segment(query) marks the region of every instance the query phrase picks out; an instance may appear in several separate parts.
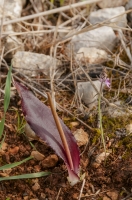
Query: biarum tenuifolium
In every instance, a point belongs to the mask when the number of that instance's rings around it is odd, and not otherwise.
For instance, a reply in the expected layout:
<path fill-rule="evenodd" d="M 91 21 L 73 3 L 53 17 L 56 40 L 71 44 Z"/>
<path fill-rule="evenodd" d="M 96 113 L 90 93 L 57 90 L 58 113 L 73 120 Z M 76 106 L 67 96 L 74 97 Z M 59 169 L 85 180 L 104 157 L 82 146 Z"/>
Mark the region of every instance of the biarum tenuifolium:
<path fill-rule="evenodd" d="M 15 86 L 21 98 L 22 110 L 24 115 L 27 122 L 35 133 L 50 146 L 53 148 L 57 155 L 63 159 L 65 163 L 68 170 L 69 175 L 68 179 L 71 185 L 73 185 L 80 181 L 79 172 L 79 167 L 80 161 L 79 150 L 75 139 L 73 135 L 69 129 L 63 122 L 60 118 L 58 118 L 60 125 L 63 130 L 67 144 L 67 148 L 69 149 L 69 152 L 70 156 L 68 156 L 67 150 L 65 146 L 59 133 L 59 130 L 52 113 L 51 110 L 36 97 L 34 96 L 32 92 L 27 89 L 26 87 L 21 84 L 17 82 L 15 82 Z"/>
<path fill-rule="evenodd" d="M 110 89 L 110 84 L 111 86 L 110 82 L 110 78 L 109 80 L 106 69 L 104 68 L 102 71 L 102 72 L 99 77 L 99 81 L 101 82 L 100 92 L 99 94 L 98 107 L 99 121 L 101 136 L 104 149 L 105 153 L 106 156 L 106 147 L 105 142 L 103 128 L 102 123 L 102 119 L 101 104 L 101 99 L 103 86 L 107 85 L 106 86 Z"/>

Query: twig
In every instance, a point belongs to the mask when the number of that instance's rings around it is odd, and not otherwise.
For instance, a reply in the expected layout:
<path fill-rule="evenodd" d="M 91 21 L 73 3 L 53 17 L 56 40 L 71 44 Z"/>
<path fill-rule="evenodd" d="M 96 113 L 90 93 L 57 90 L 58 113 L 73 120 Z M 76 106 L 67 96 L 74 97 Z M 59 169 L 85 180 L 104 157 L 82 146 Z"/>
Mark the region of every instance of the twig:
<path fill-rule="evenodd" d="M 36 7 L 34 2 L 32 1 L 34 0 L 30 0 L 31 3 L 36 13 L 39 13 L 39 11 L 37 7 Z M 50 25 L 50 24 L 42 15 L 42 19 L 45 24 Z"/>
<path fill-rule="evenodd" d="M 83 190 L 86 180 L 84 178 L 82 185 L 80 192 L 80 194 L 78 200 L 80 200 L 82 195 Z"/>
<path fill-rule="evenodd" d="M 3 2 L 3 6 L 2 11 L 3 9 L 3 14 L 1 20 L 0 33 L 0 50 L 1 48 L 1 40 L 2 36 L 1 38 L 3 30 L 3 26 L 4 12 L 5 0 Z"/>
<path fill-rule="evenodd" d="M 116 108 L 120 110 L 124 110 L 130 113 L 131 115 L 131 113 L 128 109 L 124 108 L 125 109 L 121 108 L 115 104 L 114 103 L 110 103 L 101 93 L 101 98 L 106 102 L 108 106 L 110 106 L 114 108 Z M 88 79 L 93 87 L 97 93 L 98 95 L 99 93 L 99 91 L 98 90 L 92 81 L 90 77 L 85 71 L 83 68 L 83 67 L 80 66 L 80 67 L 85 74 Z"/>
<path fill-rule="evenodd" d="M 64 108 L 59 104 L 56 105 L 59 107 L 70 115 L 74 117 L 75 118 L 84 125 L 90 130 L 93 132 L 94 132 L 94 129 L 88 125 L 80 119 L 73 114 L 65 108 Z"/>
<path fill-rule="evenodd" d="M 58 200 L 61 190 L 61 188 L 60 188 L 56 198 L 56 200 Z"/>
<path fill-rule="evenodd" d="M 61 12 L 66 11 L 70 9 L 72 9 L 77 7 L 86 6 L 84 5 L 95 3 L 100 1 L 102 0 L 86 0 L 88 1 L 84 1 L 82 2 L 76 3 L 69 5 L 54 9 L 42 12 L 27 16 L 19 18 L 13 19 L 14 20 L 9 20 L 4 22 L 3 25 L 11 24 L 27 20 L 37 18 L 37 17 L 49 15 Z"/>
<path fill-rule="evenodd" d="M 129 194 L 124 198 L 120 200 L 130 200 L 130 197 L 132 197 L 132 193 Z"/>

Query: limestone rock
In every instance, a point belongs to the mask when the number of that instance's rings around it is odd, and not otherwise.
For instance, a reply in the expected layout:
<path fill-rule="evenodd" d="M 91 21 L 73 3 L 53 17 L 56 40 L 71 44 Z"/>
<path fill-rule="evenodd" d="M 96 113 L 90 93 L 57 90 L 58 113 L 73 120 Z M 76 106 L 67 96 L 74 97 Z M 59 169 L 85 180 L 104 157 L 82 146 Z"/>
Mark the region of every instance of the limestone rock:
<path fill-rule="evenodd" d="M 10 17 L 9 18 L 13 19 L 14 17 L 17 18 L 21 16 L 22 9 L 26 2 L 26 0 L 16 0 L 18 1 L 14 0 L 6 0 L 5 4 L 4 1 L 5 0 L 1 0 L 0 3 L 0 18 L 2 17 L 3 11 L 4 13 L 4 17 L 6 18 Z"/>
<path fill-rule="evenodd" d="M 0 155 L 3 155 L 6 151 L 8 147 L 8 144 L 4 142 L 3 142 L 0 149 Z"/>
<path fill-rule="evenodd" d="M 14 36 L 10 34 L 15 33 L 15 30 L 19 28 L 18 27 L 17 25 L 8 24 L 10 25 L 3 26 L 3 31 L 9 33 L 9 38 L 8 36 L 4 39 L 2 41 L 2 46 L 6 47 L 5 48 L 6 57 L 7 59 L 11 59 L 15 52 L 19 49 L 19 50 L 23 50 L 23 44 L 21 40 L 21 39 L 16 36 Z M 4 0 L 1 0 L 0 3 L 0 19 L 4 18 L 5 21 L 8 20 L 21 17 L 22 8 L 26 2 L 25 0 L 11 0 L 13 1 L 7 0 L 4 4 Z M 19 31 L 20 33 L 20 28 Z M 1 20 L 0 21 L 1 24 Z"/>
<path fill-rule="evenodd" d="M 100 9 L 96 11 L 92 12 L 91 13 L 89 17 L 89 19 L 90 23 L 94 24 L 103 22 L 104 21 L 110 19 L 112 20 L 110 20 L 112 23 L 112 25 L 116 24 L 118 26 L 122 27 L 126 27 L 127 23 L 126 15 L 125 12 L 125 8 L 122 6 L 121 7 L 109 8 Z M 111 19 L 112 18 L 115 17 L 117 18 Z M 120 14 L 124 13 L 123 15 Z M 117 15 L 118 17 L 116 17 Z M 120 15 L 122 16 L 119 16 Z"/>
<path fill-rule="evenodd" d="M 128 20 L 131 27 L 132 27 L 132 12 L 129 12 L 127 15 Z M 129 0 L 125 7 L 127 9 L 125 10 L 129 10 L 132 9 L 132 0 Z"/>
<path fill-rule="evenodd" d="M 132 123 L 127 125 L 126 124 L 126 129 L 130 134 L 132 131 Z"/>
<path fill-rule="evenodd" d="M 92 64 L 99 64 L 106 61 L 108 57 L 107 52 L 103 50 L 92 47 L 90 48 L 83 47 L 81 48 L 80 48 L 76 55 L 76 60 L 80 62 L 82 65 L 87 63 Z"/>
<path fill-rule="evenodd" d="M 107 49 L 112 50 L 116 44 L 117 40 L 117 38 L 112 28 L 110 27 L 102 26 L 104 27 L 97 28 L 93 30 L 91 30 L 87 32 L 82 33 L 78 35 L 74 35 L 71 40 L 71 45 L 72 43 L 74 53 L 77 53 L 80 48 L 83 47 L 88 47 L 86 48 L 95 47 L 101 49 Z M 68 52 L 70 48 L 70 44 L 68 44 L 67 48 Z"/>
<path fill-rule="evenodd" d="M 82 101 L 91 109 L 95 107 L 96 106 L 97 106 L 98 101 L 97 101 L 98 99 L 98 95 L 94 88 L 91 84 L 90 82 L 78 82 L 77 85 L 77 93 L 80 100 L 81 101 Z M 93 83 L 96 87 L 98 91 L 100 91 L 101 83 L 98 79 L 97 81 L 93 81 Z"/>
<path fill-rule="evenodd" d="M 102 0 L 102 1 L 97 3 L 97 5 L 101 8 L 112 8 L 116 7 L 123 6 L 129 1 L 127 0 L 110 0 L 112 1 L 108 0 Z"/>
<path fill-rule="evenodd" d="M 105 158 L 107 158 L 108 157 L 110 153 L 108 152 L 107 151 L 105 156 L 105 152 L 102 152 L 102 153 L 97 156 L 96 156 L 95 160 L 92 164 L 92 167 L 97 168 L 100 166 L 101 162 L 105 160 Z"/>
<path fill-rule="evenodd" d="M 37 160 L 39 161 L 44 160 L 45 156 L 39 152 L 37 151 L 32 151 L 31 153 L 31 157 L 32 156 Z"/>
<path fill-rule="evenodd" d="M 105 160 L 105 152 L 103 152 L 97 156 L 95 160 L 96 163 L 97 161 L 97 163 L 101 164 L 101 162 Z M 110 153 L 108 152 L 106 152 L 106 159 L 108 157 Z"/>
<path fill-rule="evenodd" d="M 80 128 L 81 129 L 78 129 L 73 133 L 79 147 L 87 144 L 87 143 L 89 139 L 88 140 L 88 135 L 84 130 Z"/>
<path fill-rule="evenodd" d="M 22 51 L 18 51 L 13 57 L 12 62 L 14 68 L 20 72 L 31 77 L 37 76 L 39 72 L 42 72 L 46 77 L 50 77 L 50 73 L 51 67 L 53 67 L 54 66 L 57 71 L 56 78 L 58 78 L 62 75 L 64 71 L 61 68 L 62 64 L 60 60 L 54 59 L 54 58 L 47 55 L 35 53 Z M 56 62 L 56 66 L 55 64 Z"/>
<path fill-rule="evenodd" d="M 123 109 L 119 109 L 115 107 L 114 106 L 114 110 L 113 107 L 109 106 L 105 109 L 105 112 L 111 117 L 115 118 L 121 116 L 127 116 L 131 115 L 127 112 L 122 110 Z M 122 106 L 122 102 L 121 101 L 118 101 L 114 102 L 114 104 L 121 108 L 124 108 Z"/>
<path fill-rule="evenodd" d="M 34 131 L 32 130 L 28 123 L 26 123 L 25 126 L 25 133 L 29 140 L 32 141 L 33 140 L 37 140 L 38 138 Z"/>

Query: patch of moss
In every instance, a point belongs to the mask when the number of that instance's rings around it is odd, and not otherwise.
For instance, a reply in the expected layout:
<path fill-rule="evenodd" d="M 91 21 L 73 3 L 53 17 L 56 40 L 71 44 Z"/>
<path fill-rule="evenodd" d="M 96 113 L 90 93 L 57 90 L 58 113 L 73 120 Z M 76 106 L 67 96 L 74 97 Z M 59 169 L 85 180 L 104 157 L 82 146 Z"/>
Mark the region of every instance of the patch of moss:
<path fill-rule="evenodd" d="M 126 160 L 127 159 L 131 156 L 131 152 L 127 150 L 124 154 L 123 153 L 122 159 Z"/>
<path fill-rule="evenodd" d="M 96 144 L 96 143 L 100 137 L 101 136 L 101 132 L 100 129 L 94 129 L 95 133 L 94 131 L 94 137 L 92 139 L 92 144 Z"/>
<path fill-rule="evenodd" d="M 102 121 L 104 132 L 106 132 L 108 135 L 109 133 L 112 134 L 118 129 L 121 128 L 125 128 L 126 125 L 131 123 L 132 117 L 132 116 L 122 116 L 114 118 L 112 117 L 107 116 L 103 116 Z"/>

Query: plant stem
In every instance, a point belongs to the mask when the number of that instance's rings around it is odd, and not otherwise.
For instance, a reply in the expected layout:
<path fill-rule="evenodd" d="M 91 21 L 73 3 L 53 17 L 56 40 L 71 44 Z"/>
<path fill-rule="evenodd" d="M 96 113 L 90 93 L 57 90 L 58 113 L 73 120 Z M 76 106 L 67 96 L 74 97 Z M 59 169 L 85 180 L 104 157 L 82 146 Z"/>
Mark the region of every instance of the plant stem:
<path fill-rule="evenodd" d="M 106 156 L 106 147 L 105 142 L 103 129 L 102 122 L 102 118 L 101 105 L 101 97 L 102 89 L 102 85 L 101 83 L 100 93 L 99 94 L 98 107 L 99 116 L 100 128 L 102 141 L 105 153 Z"/>
<path fill-rule="evenodd" d="M 60 137 L 62 141 L 64 148 L 64 149 L 66 153 L 69 164 L 71 169 L 73 169 L 73 164 L 69 148 L 67 142 L 64 132 L 60 123 L 60 121 L 55 109 L 52 101 L 51 96 L 49 93 L 47 93 L 49 102 L 53 116 L 57 127 L 58 131 L 60 135 Z"/>

